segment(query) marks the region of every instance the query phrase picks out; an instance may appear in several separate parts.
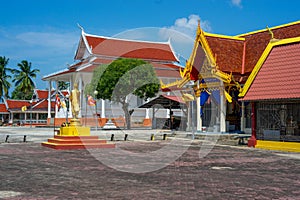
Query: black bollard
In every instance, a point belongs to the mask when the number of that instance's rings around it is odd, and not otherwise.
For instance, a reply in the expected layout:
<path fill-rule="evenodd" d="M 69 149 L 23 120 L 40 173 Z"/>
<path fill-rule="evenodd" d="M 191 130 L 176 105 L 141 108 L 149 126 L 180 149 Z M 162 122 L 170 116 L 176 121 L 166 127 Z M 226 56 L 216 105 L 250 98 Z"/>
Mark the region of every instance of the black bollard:
<path fill-rule="evenodd" d="M 129 134 L 125 134 L 124 139 L 124 141 L 127 141 L 128 135 Z"/>
<path fill-rule="evenodd" d="M 23 140 L 23 142 L 26 142 L 26 135 L 24 135 Z"/>
<path fill-rule="evenodd" d="M 167 136 L 167 134 L 163 134 L 163 140 L 166 140 Z"/>
<path fill-rule="evenodd" d="M 111 141 L 114 141 L 114 134 L 112 134 L 111 137 Z"/>
<path fill-rule="evenodd" d="M 6 142 L 8 142 L 9 135 L 7 135 L 5 141 Z"/>

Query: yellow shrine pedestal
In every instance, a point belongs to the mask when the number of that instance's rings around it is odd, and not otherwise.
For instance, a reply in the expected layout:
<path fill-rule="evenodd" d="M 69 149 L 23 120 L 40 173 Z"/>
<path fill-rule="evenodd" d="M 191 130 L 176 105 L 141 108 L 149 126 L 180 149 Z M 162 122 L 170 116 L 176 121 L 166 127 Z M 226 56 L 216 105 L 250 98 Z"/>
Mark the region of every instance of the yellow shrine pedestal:
<path fill-rule="evenodd" d="M 58 135 L 63 136 L 90 136 L 90 129 L 89 127 L 81 126 L 80 120 L 78 119 L 71 119 L 70 124 L 70 125 L 65 127 L 61 127 L 59 132 Z"/>
<path fill-rule="evenodd" d="M 62 127 L 61 126 L 59 131 L 55 136 L 54 134 L 54 138 L 49 138 L 47 142 L 43 142 L 42 145 L 43 146 L 55 149 L 65 150 L 74 149 L 78 149 L 99 148 L 115 148 L 115 144 L 111 143 L 107 143 L 107 141 L 105 140 L 101 140 L 96 136 L 91 136 L 90 133 L 90 128 L 88 127 L 82 126 L 79 119 L 71 119 L 70 124 L 69 126 Z"/>

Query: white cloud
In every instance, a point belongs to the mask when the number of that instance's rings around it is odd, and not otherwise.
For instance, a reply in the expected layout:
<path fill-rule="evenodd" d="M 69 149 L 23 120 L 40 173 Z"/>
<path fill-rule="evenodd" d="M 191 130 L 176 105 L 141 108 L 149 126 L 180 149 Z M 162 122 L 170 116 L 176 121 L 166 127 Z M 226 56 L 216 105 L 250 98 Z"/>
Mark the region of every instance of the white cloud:
<path fill-rule="evenodd" d="M 187 18 L 180 18 L 176 19 L 174 25 L 168 28 L 178 31 L 189 36 L 193 37 L 195 36 L 198 24 L 199 19 L 200 20 L 200 24 L 202 29 L 205 31 L 211 32 L 212 30 L 209 21 L 205 20 L 201 20 L 199 16 L 194 14 L 192 14 Z"/>
<path fill-rule="evenodd" d="M 186 60 L 189 58 L 194 43 L 196 32 L 198 26 L 198 22 L 200 19 L 200 24 L 201 28 L 205 31 L 210 32 L 212 31 L 209 21 L 203 20 L 201 20 L 199 16 L 194 14 L 192 14 L 186 18 L 179 18 L 175 20 L 174 25 L 173 25 L 169 27 L 165 27 L 160 30 L 160 38 L 162 38 L 165 40 L 170 39 L 172 45 L 176 53 L 177 53 L 183 58 Z"/>
<path fill-rule="evenodd" d="M 242 0 L 231 0 L 231 4 L 240 8 L 242 8 Z"/>

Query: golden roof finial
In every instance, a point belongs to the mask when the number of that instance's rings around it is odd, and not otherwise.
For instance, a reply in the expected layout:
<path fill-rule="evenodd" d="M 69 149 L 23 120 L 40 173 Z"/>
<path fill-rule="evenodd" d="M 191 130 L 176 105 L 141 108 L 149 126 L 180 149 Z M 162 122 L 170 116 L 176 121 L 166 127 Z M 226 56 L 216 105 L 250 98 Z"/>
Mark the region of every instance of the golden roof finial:
<path fill-rule="evenodd" d="M 269 32 L 271 36 L 271 40 L 275 39 L 274 38 L 274 34 L 271 29 L 267 26 L 266 27 Z"/>

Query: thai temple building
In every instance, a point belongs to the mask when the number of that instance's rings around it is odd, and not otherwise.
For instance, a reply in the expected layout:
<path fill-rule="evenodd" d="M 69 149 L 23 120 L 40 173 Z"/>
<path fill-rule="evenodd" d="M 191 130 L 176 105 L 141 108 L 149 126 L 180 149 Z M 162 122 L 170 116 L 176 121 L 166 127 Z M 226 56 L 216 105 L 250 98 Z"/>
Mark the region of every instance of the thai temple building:
<path fill-rule="evenodd" d="M 53 103 L 56 93 L 62 100 L 67 97 L 69 91 L 58 91 L 58 81 L 69 82 L 71 91 L 74 84 L 78 83 L 81 94 L 81 109 L 80 116 L 82 120 L 93 117 L 93 111 L 98 117 L 96 125 L 103 126 L 109 118 L 122 118 L 122 111 L 118 105 L 114 105 L 109 101 L 98 99 L 96 110 L 92 111 L 86 108 L 87 100 L 84 91 L 86 85 L 90 83 L 94 69 L 104 64 L 108 64 L 118 58 L 138 58 L 150 62 L 154 67 L 157 76 L 161 82 L 161 90 L 157 96 L 148 102 L 138 99 L 131 99 L 130 105 L 134 112 L 132 116 L 134 122 L 142 126 L 151 126 L 151 122 L 156 111 L 149 109 L 156 103 L 161 103 L 167 100 L 174 102 L 175 115 L 182 116 L 182 123 L 192 124 L 197 132 L 231 132 L 252 134 L 250 145 L 256 145 L 256 140 L 262 140 L 300 142 L 300 59 L 300 21 L 294 22 L 251 32 L 233 36 L 209 33 L 202 30 L 199 23 L 191 55 L 184 68 L 179 65 L 179 60 L 172 48 L 171 42 L 155 42 L 121 39 L 87 34 L 82 30 L 75 56 L 76 63 L 69 66 L 64 70 L 48 75 L 42 78 L 49 83 L 49 90 L 46 98 L 47 106 L 42 118 L 47 120 L 47 124 L 61 124 L 66 118 L 73 117 L 62 109 L 58 112 Z M 156 113 L 158 117 L 168 119 L 173 113 L 164 105 L 162 110 Z M 0 105 L 2 115 L 13 111 L 7 108 L 9 101 L 7 101 L 5 111 L 5 106 Z M 53 83 L 56 83 L 56 90 L 52 90 Z M 183 110 L 180 106 L 186 106 Z M 90 122 L 95 120 L 86 120 Z"/>
<path fill-rule="evenodd" d="M 106 100 L 97 100 L 97 106 L 88 106 L 87 98 L 84 91 L 86 86 L 90 83 L 93 75 L 94 69 L 104 64 L 108 64 L 118 58 L 133 58 L 142 59 L 153 65 L 157 77 L 164 82 L 170 83 L 180 79 L 179 69 L 183 67 L 178 65 L 179 61 L 169 41 L 165 42 L 155 42 L 121 39 L 101 36 L 88 34 L 82 29 L 81 35 L 76 53 L 74 58 L 77 62 L 64 70 L 43 77 L 43 80 L 49 82 L 49 88 L 52 88 L 54 82 L 57 87 L 58 85 L 58 81 L 61 81 L 70 83 L 70 91 L 74 84 L 77 83 L 81 94 L 81 111 L 79 115 L 83 124 L 94 126 L 96 125 L 101 127 L 106 123 L 108 119 L 112 119 L 121 127 L 125 127 L 124 115 L 120 105 L 116 105 Z M 150 118 L 151 114 L 149 109 L 137 108 L 144 103 L 142 99 L 136 98 L 130 98 L 130 108 L 134 108 L 134 112 L 132 116 L 132 121 L 138 126 L 151 126 L 151 122 Z M 54 120 L 57 125 L 65 122 L 66 116 L 66 112 L 57 113 L 55 116 L 51 115 L 50 103 L 49 105 L 48 112 L 48 124 L 52 123 Z M 160 111 L 157 116 L 164 118 L 168 117 L 168 111 Z M 99 123 L 95 124 L 95 120 L 90 120 L 97 114 L 98 122 Z M 65 96 L 60 96 L 60 99 L 65 99 Z M 67 117 L 72 117 L 69 112 Z M 48 98 L 50 99 L 50 94 Z"/>
<path fill-rule="evenodd" d="M 217 126 L 219 132 L 227 132 L 232 130 L 247 131 L 251 132 L 253 141 L 248 145 L 256 145 L 256 139 L 261 140 L 290 141 L 300 141 L 300 109 L 299 105 L 300 95 L 299 81 L 300 69 L 300 21 L 234 36 L 221 35 L 203 32 L 199 24 L 192 54 L 184 70 L 180 72 L 182 79 L 173 83 L 162 85 L 163 88 L 174 87 L 182 88 L 188 83 L 192 81 L 196 98 L 197 116 L 197 131 L 203 131 L 203 126 L 209 127 Z M 207 95 L 213 100 L 208 101 Z"/>

